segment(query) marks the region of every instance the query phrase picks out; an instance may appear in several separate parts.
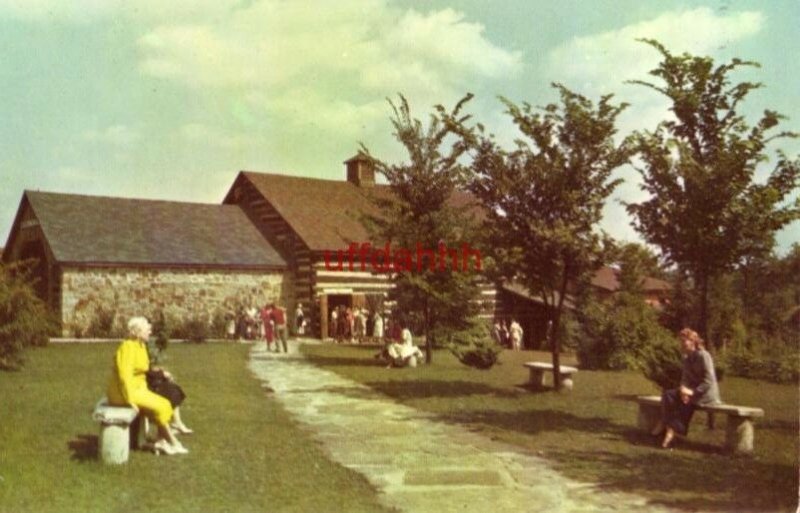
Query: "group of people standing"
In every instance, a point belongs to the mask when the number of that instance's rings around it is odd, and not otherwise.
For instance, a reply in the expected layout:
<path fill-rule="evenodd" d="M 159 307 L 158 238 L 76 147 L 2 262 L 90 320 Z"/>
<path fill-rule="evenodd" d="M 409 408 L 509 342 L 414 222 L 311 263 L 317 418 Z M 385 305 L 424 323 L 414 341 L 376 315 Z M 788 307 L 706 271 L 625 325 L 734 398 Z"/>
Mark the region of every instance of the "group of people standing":
<path fill-rule="evenodd" d="M 383 316 L 378 312 L 371 312 L 366 309 L 357 307 L 353 308 L 342 305 L 332 309 L 330 315 L 329 333 L 336 342 L 360 343 L 366 338 L 372 337 L 379 341 L 383 339 L 385 322 Z"/>
<path fill-rule="evenodd" d="M 272 351 L 272 345 L 275 341 L 275 352 L 280 352 L 280 345 L 282 345 L 284 354 L 288 352 L 287 340 L 288 336 L 286 314 L 285 310 L 279 305 L 272 303 L 264 306 L 260 312 L 260 317 L 263 328 L 264 338 L 268 351 Z"/>
<path fill-rule="evenodd" d="M 497 344 L 515 350 L 521 350 L 524 332 L 523 328 L 513 317 L 510 322 L 499 319 L 495 319 L 492 329 L 492 337 Z"/>
<path fill-rule="evenodd" d="M 275 303 L 267 303 L 260 309 L 254 306 L 244 307 L 239 307 L 235 314 L 230 313 L 227 317 L 226 337 L 230 340 L 252 340 L 265 339 L 271 347 L 272 341 L 283 336 L 288 337 L 288 323 L 286 311 L 279 305 Z M 300 337 L 306 333 L 307 323 L 302 304 L 298 303 L 295 312 L 295 317 L 292 334 Z M 278 309 L 280 313 L 271 314 Z"/>

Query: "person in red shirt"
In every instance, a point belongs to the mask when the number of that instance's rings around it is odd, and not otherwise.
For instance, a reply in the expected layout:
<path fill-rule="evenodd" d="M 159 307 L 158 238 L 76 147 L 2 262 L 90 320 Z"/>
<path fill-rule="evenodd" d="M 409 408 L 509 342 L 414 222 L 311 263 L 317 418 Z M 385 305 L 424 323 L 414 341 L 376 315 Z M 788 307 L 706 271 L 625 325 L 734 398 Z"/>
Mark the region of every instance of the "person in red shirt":
<path fill-rule="evenodd" d="M 272 350 L 272 343 L 274 338 L 273 325 L 273 319 L 272 314 L 271 305 L 265 305 L 262 309 L 260 313 L 261 318 L 264 330 L 264 335 L 268 352 Z"/>

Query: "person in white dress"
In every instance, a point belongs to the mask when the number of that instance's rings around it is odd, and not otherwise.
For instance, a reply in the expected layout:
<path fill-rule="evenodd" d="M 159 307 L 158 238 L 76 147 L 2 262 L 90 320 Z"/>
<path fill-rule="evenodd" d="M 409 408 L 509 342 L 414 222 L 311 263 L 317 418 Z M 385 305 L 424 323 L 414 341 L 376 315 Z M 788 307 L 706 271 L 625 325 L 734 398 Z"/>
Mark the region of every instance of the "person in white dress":
<path fill-rule="evenodd" d="M 395 342 L 389 345 L 387 349 L 387 353 L 390 359 L 389 367 L 400 367 L 407 366 L 416 367 L 416 365 L 424 356 L 421 350 L 413 344 L 413 338 L 412 334 L 408 328 L 404 326 L 401 333 L 401 339 L 399 343 Z"/>
<path fill-rule="evenodd" d="M 513 350 L 522 350 L 522 342 L 524 333 L 522 328 L 516 320 L 512 320 L 511 324 L 509 328 L 512 346 Z"/>

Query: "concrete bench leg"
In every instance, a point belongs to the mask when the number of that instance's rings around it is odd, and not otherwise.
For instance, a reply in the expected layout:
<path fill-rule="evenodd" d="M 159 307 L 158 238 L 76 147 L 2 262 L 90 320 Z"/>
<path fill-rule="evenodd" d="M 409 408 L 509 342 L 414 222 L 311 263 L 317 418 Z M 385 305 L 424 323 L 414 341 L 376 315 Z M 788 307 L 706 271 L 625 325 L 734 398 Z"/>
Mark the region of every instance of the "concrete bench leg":
<path fill-rule="evenodd" d="M 107 464 L 122 464 L 128 461 L 129 455 L 129 446 L 130 442 L 129 433 L 129 425 L 109 424 L 101 424 L 99 442 L 101 460 Z"/>
<path fill-rule="evenodd" d="M 638 422 L 638 427 L 650 434 L 662 418 L 662 410 L 660 404 L 651 404 L 639 403 Z"/>
<path fill-rule="evenodd" d="M 539 369 L 529 368 L 530 372 L 529 383 L 533 388 L 544 388 L 544 382 L 545 372 Z"/>
<path fill-rule="evenodd" d="M 727 420 L 726 433 L 726 447 L 732 452 L 736 454 L 752 454 L 754 442 L 754 424 L 749 418 L 729 415 Z"/>
<path fill-rule="evenodd" d="M 572 379 L 571 374 L 561 374 L 561 387 L 559 391 L 564 392 L 568 392 L 572 390 L 574 384 Z"/>

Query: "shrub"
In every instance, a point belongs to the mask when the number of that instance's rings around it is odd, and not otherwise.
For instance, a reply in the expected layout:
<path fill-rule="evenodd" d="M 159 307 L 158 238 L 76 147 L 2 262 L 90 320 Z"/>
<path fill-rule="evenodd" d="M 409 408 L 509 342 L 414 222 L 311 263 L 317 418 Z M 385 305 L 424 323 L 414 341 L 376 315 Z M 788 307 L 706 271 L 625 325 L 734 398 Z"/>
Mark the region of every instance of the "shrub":
<path fill-rule="evenodd" d="M 779 383 L 797 383 L 800 379 L 800 355 L 789 347 L 773 349 L 770 353 L 738 347 L 725 353 L 722 359 L 731 374 L 746 378 L 759 379 Z"/>
<path fill-rule="evenodd" d="M 116 310 L 110 307 L 98 306 L 95 310 L 94 314 L 84 333 L 85 336 L 91 338 L 109 338 L 113 335 L 112 330 L 116 314 Z"/>
<path fill-rule="evenodd" d="M 579 339 L 577 354 L 581 367 L 591 369 L 621 370 L 626 369 L 642 369 L 647 358 L 647 365 L 667 365 L 666 360 L 672 352 L 665 354 L 662 346 L 671 345 L 677 347 L 670 333 L 659 325 L 655 311 L 634 294 L 620 293 L 611 305 L 607 305 L 591 302 L 584 306 L 579 317 L 582 333 Z M 681 360 L 677 358 L 678 365 Z"/>
<path fill-rule="evenodd" d="M 213 338 L 222 339 L 226 338 L 227 326 L 227 316 L 225 311 L 221 308 L 217 308 L 212 315 L 210 331 L 210 336 Z"/>
<path fill-rule="evenodd" d="M 648 346 L 647 350 L 643 352 L 640 358 L 640 367 L 646 378 L 656 384 L 662 389 L 670 389 L 679 387 L 683 367 L 682 359 L 679 347 L 673 337 L 669 337 L 656 340 Z"/>
<path fill-rule="evenodd" d="M 9 370 L 18 370 L 24 363 L 23 352 L 25 347 L 46 345 L 49 339 L 48 335 L 56 329 L 56 325 L 44 302 L 36 294 L 32 286 L 30 275 L 30 265 L 26 262 L 7 265 L 0 264 L 0 369 Z"/>
<path fill-rule="evenodd" d="M 155 340 L 155 344 L 158 350 L 162 352 L 166 350 L 169 342 L 169 337 L 170 331 L 165 317 L 162 310 L 158 310 L 155 315 L 152 324 L 152 335 Z"/>
<path fill-rule="evenodd" d="M 204 343 L 209 337 L 209 327 L 208 323 L 204 318 L 197 316 L 187 318 L 183 323 L 175 328 L 172 332 L 172 337 L 182 339 L 195 343 Z"/>
<path fill-rule="evenodd" d="M 479 369 L 485 370 L 490 368 L 495 364 L 502 349 L 491 337 L 488 323 L 479 319 L 472 319 L 466 329 L 451 333 L 447 338 L 447 346 L 451 352 L 462 364 Z"/>

